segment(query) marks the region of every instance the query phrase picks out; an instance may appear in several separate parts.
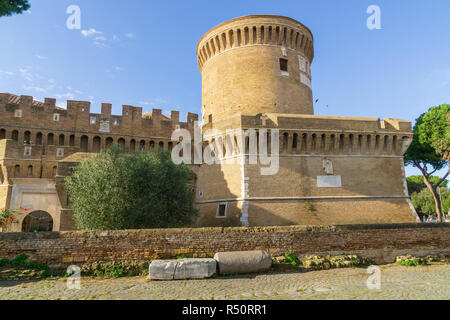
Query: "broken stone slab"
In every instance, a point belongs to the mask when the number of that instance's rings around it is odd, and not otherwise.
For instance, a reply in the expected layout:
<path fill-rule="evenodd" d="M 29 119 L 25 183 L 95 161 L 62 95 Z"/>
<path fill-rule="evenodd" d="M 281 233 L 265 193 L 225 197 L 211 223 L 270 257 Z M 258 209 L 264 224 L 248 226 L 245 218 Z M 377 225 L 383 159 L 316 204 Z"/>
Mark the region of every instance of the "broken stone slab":
<path fill-rule="evenodd" d="M 212 277 L 216 272 L 217 268 L 217 264 L 216 260 L 212 259 L 204 258 L 197 259 L 182 259 L 178 260 L 178 262 L 175 273 L 174 278 L 175 280 L 182 279 L 202 279 Z"/>
<path fill-rule="evenodd" d="M 217 261 L 219 270 L 220 273 L 235 274 L 241 274 L 259 272 L 266 271 L 271 268 L 272 262 L 272 258 L 267 252 L 263 251 L 240 251 L 236 252 L 220 252 L 215 254 L 214 259 Z"/>
<path fill-rule="evenodd" d="M 150 279 L 155 280 L 173 280 L 176 268 L 178 261 L 176 260 L 156 260 L 152 261 L 149 267 L 149 275 Z"/>
<path fill-rule="evenodd" d="M 149 267 L 149 278 L 152 280 L 165 280 L 198 279 L 202 279 L 211 277 L 216 273 L 217 263 L 214 259 L 180 259 L 176 260 L 153 260 Z"/>

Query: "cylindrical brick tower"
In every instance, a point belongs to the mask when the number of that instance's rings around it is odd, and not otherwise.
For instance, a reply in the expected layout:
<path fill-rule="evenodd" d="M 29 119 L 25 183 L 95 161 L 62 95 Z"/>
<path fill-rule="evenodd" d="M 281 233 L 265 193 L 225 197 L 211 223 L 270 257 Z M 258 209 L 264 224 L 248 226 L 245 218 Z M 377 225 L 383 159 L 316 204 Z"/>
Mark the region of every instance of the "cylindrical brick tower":
<path fill-rule="evenodd" d="M 202 115 L 204 123 L 219 121 L 236 112 L 252 115 L 263 113 L 314 114 L 312 97 L 310 66 L 314 56 L 313 41 L 313 36 L 310 30 L 299 22 L 293 19 L 281 16 L 271 15 L 251 15 L 230 20 L 219 25 L 210 30 L 200 39 L 197 49 L 198 64 L 202 73 Z"/>

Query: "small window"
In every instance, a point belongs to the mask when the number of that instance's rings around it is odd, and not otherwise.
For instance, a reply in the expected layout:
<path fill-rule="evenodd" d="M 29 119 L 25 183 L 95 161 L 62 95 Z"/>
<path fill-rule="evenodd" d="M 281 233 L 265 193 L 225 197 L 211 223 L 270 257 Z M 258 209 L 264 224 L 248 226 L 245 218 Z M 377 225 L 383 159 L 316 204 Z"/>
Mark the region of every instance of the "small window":
<path fill-rule="evenodd" d="M 224 218 L 226 217 L 227 203 L 220 203 L 218 207 L 217 214 L 217 218 Z"/>
<path fill-rule="evenodd" d="M 118 119 L 114 119 L 113 121 L 113 125 L 116 126 L 120 125 L 119 124 L 119 120 Z"/>
<path fill-rule="evenodd" d="M 96 123 L 96 117 L 90 117 L 90 123 L 91 125 L 95 125 Z"/>
<path fill-rule="evenodd" d="M 56 156 L 59 158 L 64 157 L 64 148 L 57 148 L 56 152 Z"/>
<path fill-rule="evenodd" d="M 22 116 L 22 110 L 18 109 L 16 109 L 14 113 L 14 117 L 17 118 L 21 118 Z"/>
<path fill-rule="evenodd" d="M 56 113 L 53 115 L 53 120 L 56 121 L 60 121 L 60 114 Z"/>
<path fill-rule="evenodd" d="M 14 177 L 20 177 L 20 165 L 16 165 L 15 168 L 14 173 Z"/>
<path fill-rule="evenodd" d="M 28 146 L 27 145 L 24 149 L 24 156 L 31 156 L 32 152 L 32 148 Z"/>
<path fill-rule="evenodd" d="M 285 59 L 280 58 L 280 70 L 283 71 L 288 72 L 288 61 L 289 60 Z"/>
<path fill-rule="evenodd" d="M 208 117 L 208 122 L 211 123 L 212 121 L 212 115 L 211 113 Z"/>
<path fill-rule="evenodd" d="M 201 188 L 199 188 L 198 191 L 199 198 L 203 198 L 203 189 Z"/>

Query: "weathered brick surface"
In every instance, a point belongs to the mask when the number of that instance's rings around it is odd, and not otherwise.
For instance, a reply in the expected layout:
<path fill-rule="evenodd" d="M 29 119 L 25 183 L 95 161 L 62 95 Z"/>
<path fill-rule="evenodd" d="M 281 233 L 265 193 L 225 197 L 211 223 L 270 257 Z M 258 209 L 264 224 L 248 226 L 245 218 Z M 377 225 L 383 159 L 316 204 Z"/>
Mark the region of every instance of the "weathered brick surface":
<path fill-rule="evenodd" d="M 389 225 L 355 225 L 320 227 L 291 226 L 281 227 L 168 229 L 112 231 L 94 231 L 35 233 L 0 233 L 0 258 L 13 257 L 21 253 L 28 254 L 34 259 L 51 264 L 76 264 L 86 262 L 130 260 L 149 260 L 174 257 L 180 254 L 187 254 L 197 257 L 211 257 L 218 251 L 264 250 L 273 255 L 282 254 L 288 251 L 298 254 L 356 254 L 373 259 L 377 263 L 393 262 L 396 255 L 409 253 L 417 255 L 438 254 L 450 254 L 450 224 L 391 224 Z"/>

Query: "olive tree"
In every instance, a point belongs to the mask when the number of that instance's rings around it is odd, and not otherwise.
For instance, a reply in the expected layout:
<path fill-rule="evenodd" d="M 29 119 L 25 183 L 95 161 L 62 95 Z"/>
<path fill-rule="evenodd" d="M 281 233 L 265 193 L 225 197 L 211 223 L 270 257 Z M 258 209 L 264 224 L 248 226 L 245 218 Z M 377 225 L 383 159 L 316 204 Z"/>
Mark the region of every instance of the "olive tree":
<path fill-rule="evenodd" d="M 81 230 L 106 230 L 129 229 L 183 227 L 191 226 L 198 211 L 194 207 L 195 195 L 193 191 L 192 180 L 196 178 L 186 165 L 176 165 L 171 161 L 169 153 L 161 149 L 156 151 L 151 150 L 133 154 L 125 154 L 118 145 L 113 145 L 109 150 L 103 151 L 99 154 L 80 163 L 74 170 L 72 175 L 66 178 L 65 183 L 69 198 L 70 206 L 73 211 L 77 228 Z"/>

